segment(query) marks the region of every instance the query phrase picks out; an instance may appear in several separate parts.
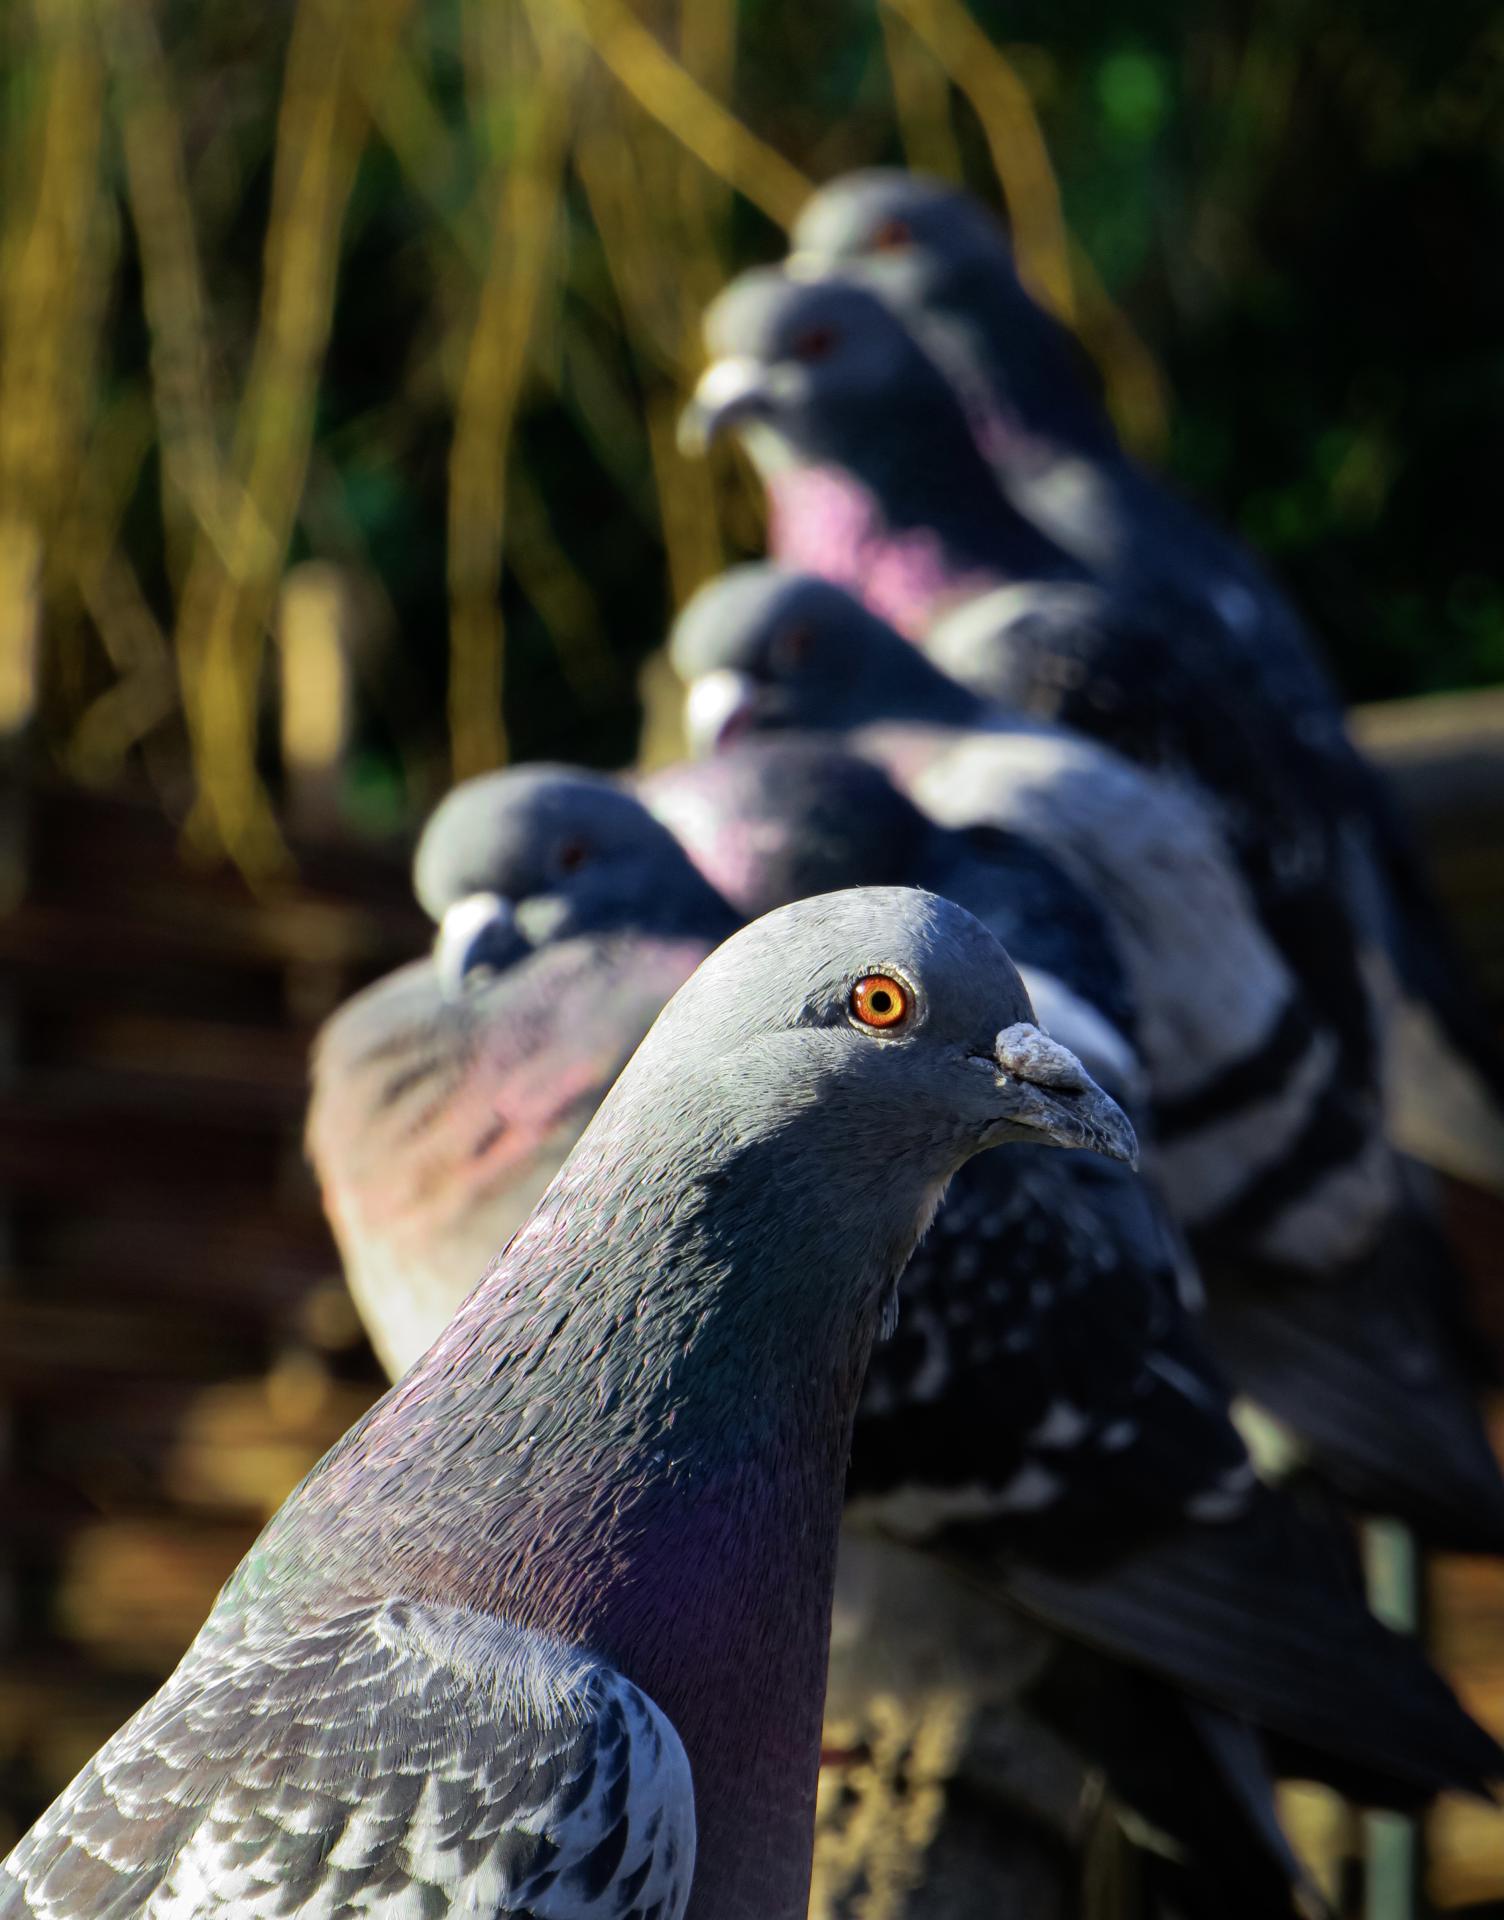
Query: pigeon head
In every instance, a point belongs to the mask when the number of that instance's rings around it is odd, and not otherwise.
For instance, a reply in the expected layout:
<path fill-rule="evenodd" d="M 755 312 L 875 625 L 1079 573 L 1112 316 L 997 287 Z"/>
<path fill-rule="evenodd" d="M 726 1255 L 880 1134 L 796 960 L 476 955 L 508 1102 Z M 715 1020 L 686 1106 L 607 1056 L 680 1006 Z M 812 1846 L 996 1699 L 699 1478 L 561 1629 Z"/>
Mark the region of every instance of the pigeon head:
<path fill-rule="evenodd" d="M 895 169 L 874 168 L 842 175 L 819 190 L 804 206 L 790 233 L 790 270 L 797 274 L 817 274 L 855 264 L 872 273 L 886 289 L 928 291 L 938 280 L 976 271 L 995 272 L 1012 258 L 1003 226 L 973 196 L 936 178 Z"/>
<path fill-rule="evenodd" d="M 1077 565 L 1009 503 L 976 434 L 962 393 L 909 329 L 903 316 L 871 287 L 843 274 L 805 281 L 767 267 L 744 274 L 724 291 L 707 312 L 704 331 L 712 358 L 681 421 L 681 443 L 693 451 L 734 430 L 757 466 L 769 495 L 770 551 L 783 563 L 844 583 L 907 634 L 921 634 L 939 610 L 1009 578 L 1073 576 Z"/>
<path fill-rule="evenodd" d="M 812 280 L 834 273 L 868 283 L 902 313 L 940 317 L 958 324 L 969 339 L 968 356 L 979 360 L 993 405 L 1001 409 L 997 447 L 1006 455 L 1008 440 L 1002 423 L 1100 455 L 1115 448 L 1115 437 L 1103 406 L 1100 372 L 1075 336 L 1034 299 L 1019 276 L 1005 227 L 968 192 L 935 179 L 892 169 L 872 169 L 841 176 L 812 195 L 793 226 L 787 272 Z"/>
<path fill-rule="evenodd" d="M 920 651 L 844 589 L 822 579 L 764 563 L 740 566 L 701 587 L 681 612 L 669 640 L 673 665 L 690 687 L 685 721 L 692 751 L 706 755 L 749 732 L 797 729 L 844 732 L 887 719 L 963 725 L 979 722 L 984 709 L 978 698 L 938 671 Z"/>
<path fill-rule="evenodd" d="M 357 995 L 326 1024 L 315 1047 L 307 1141 L 357 1304 L 388 1371 L 399 1374 L 422 1352 L 549 1184 L 620 1068 L 674 990 L 737 921 L 666 830 L 611 781 L 572 769 L 537 767 L 490 776 L 464 784 L 436 811 L 416 858 L 419 898 L 440 924 L 433 956 L 400 969 Z"/>
<path fill-rule="evenodd" d="M 695 451 L 732 429 L 738 431 L 760 469 L 773 473 L 796 461 L 846 462 L 860 473 L 878 447 L 893 452 L 892 436 L 910 422 L 926 419 L 930 439 L 949 438 L 957 454 L 984 473 L 957 398 L 901 320 L 871 289 L 843 278 L 797 281 L 778 268 L 756 268 L 740 276 L 710 305 L 703 332 L 712 363 L 701 378 L 682 424 L 682 438 Z"/>
<path fill-rule="evenodd" d="M 797 735 L 743 741 L 708 760 L 667 768 L 644 783 L 643 800 L 672 832 L 713 886 L 749 919 L 800 898 L 852 886 L 910 885 L 925 872 L 926 851 L 944 831 L 933 826 L 872 762 L 834 749 L 828 742 Z"/>
<path fill-rule="evenodd" d="M 662 934 L 725 930 L 725 913 L 661 826 L 610 778 L 571 768 L 536 764 L 465 781 L 448 796 L 428 822 L 415 855 L 414 880 L 419 901 L 439 926 L 434 955 L 440 984 L 452 996 L 469 990 L 549 943 L 629 926 Z"/>
<path fill-rule="evenodd" d="M 849 1232 L 858 1230 L 846 1206 L 863 1203 L 889 1215 L 883 1188 L 904 1188 L 915 1206 L 933 1205 L 945 1180 L 971 1154 L 1009 1140 L 1043 1141 L 1132 1161 L 1137 1149 L 1130 1123 L 1069 1052 L 1040 1032 L 1019 973 L 995 937 L 965 909 L 934 894 L 904 887 L 874 887 L 812 896 L 766 914 L 723 943 L 676 994 L 607 1099 L 576 1155 L 587 1160 L 591 1136 L 638 1127 L 647 1109 L 663 1114 L 665 1101 L 714 1156 L 717 1137 L 738 1158 L 754 1143 L 780 1142 L 786 1179 L 807 1145 Z"/>

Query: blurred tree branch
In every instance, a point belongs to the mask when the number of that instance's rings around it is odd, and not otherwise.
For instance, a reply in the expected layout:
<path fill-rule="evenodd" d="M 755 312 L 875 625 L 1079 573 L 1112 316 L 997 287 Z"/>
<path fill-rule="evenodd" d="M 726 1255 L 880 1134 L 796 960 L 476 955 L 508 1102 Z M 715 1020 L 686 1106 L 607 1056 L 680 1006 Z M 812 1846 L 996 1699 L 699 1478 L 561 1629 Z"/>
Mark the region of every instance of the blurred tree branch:
<path fill-rule="evenodd" d="M 619 696 L 623 689 L 622 666 L 609 644 L 597 597 L 556 536 L 545 504 L 524 467 L 519 466 L 509 478 L 507 558 L 518 584 L 548 630 L 570 689 L 583 708 L 599 707 Z"/>
<path fill-rule="evenodd" d="M 905 156 L 910 167 L 960 184 L 965 177 L 951 116 L 949 79 L 917 31 L 899 17 L 891 6 L 880 4 L 877 10 Z"/>
<path fill-rule="evenodd" d="M 779 225 L 787 228 L 813 187 L 794 165 L 750 131 L 673 58 L 621 0 L 529 0 L 535 10 L 543 3 L 582 34 L 603 62 L 638 103 L 708 167 Z"/>
<path fill-rule="evenodd" d="M 647 431 L 663 536 L 674 597 L 679 603 L 719 566 L 722 555 L 713 499 L 700 473 L 690 470 L 676 444 L 676 421 L 698 354 L 698 303 L 684 292 L 687 276 L 664 276 L 657 266 L 672 239 L 684 237 L 664 203 L 676 185 L 677 147 L 656 126 L 631 126 L 635 111 L 619 101 L 602 103 L 578 142 L 576 163 L 643 377 Z M 700 253 L 709 242 L 703 226 L 697 236 Z M 651 179 L 637 169 L 658 161 Z"/>
<path fill-rule="evenodd" d="M 143 302 L 150 336 L 150 361 L 162 476 L 164 523 L 173 573 L 182 576 L 196 528 L 223 553 L 228 544 L 230 522 L 212 401 L 207 314 L 185 171 L 181 133 L 151 0 L 117 0 L 102 9 L 106 48 L 114 83 L 130 206 L 141 265 Z"/>
<path fill-rule="evenodd" d="M 102 786 L 119 775 L 129 750 L 176 712 L 179 691 L 170 646 L 147 601 L 120 536 L 125 509 L 160 430 L 150 397 L 138 389 L 128 392 L 99 418 L 84 458 L 66 545 L 72 558 L 78 591 L 118 678 L 85 708 L 66 743 L 65 764 L 83 782 Z"/>
<path fill-rule="evenodd" d="M 28 21 L 34 35 L 30 86 L 9 134 L 4 167 L 5 226 L 0 239 L 0 622 L 0 733 L 25 723 L 37 703 L 40 637 L 45 600 L 69 575 L 58 554 L 60 525 L 75 487 L 93 403 L 99 330 L 114 253 L 100 177 L 103 75 L 89 0 L 34 0 Z M 18 9 L 8 26 L 18 36 L 24 21 Z"/>
<path fill-rule="evenodd" d="M 405 174 L 469 268 L 478 275 L 485 269 L 489 231 L 481 211 L 472 204 L 456 209 L 451 204 L 455 182 L 463 175 L 463 146 L 443 118 L 415 58 L 407 48 L 398 47 L 377 80 L 379 84 L 365 96 L 370 114 Z"/>
<path fill-rule="evenodd" d="M 177 620 L 178 657 L 199 793 L 189 824 L 190 841 L 201 847 L 219 846 L 253 875 L 285 865 L 285 847 L 255 766 L 260 667 L 285 555 L 301 496 L 313 431 L 318 382 L 330 329 L 340 256 L 340 237 L 367 129 L 364 99 L 380 88 L 379 78 L 392 54 L 411 0 L 299 0 L 289 45 L 278 126 L 259 324 L 236 426 L 231 465 L 239 487 L 223 548 L 206 534 L 196 541 Z"/>
<path fill-rule="evenodd" d="M 560 180 L 567 150 L 580 49 L 560 36 L 541 9 L 531 9 L 535 65 L 518 106 L 517 127 L 508 150 L 497 150 L 484 190 L 495 198 L 492 236 L 459 384 L 449 468 L 448 569 L 450 616 L 449 732 L 454 779 L 462 779 L 503 763 L 508 753 L 503 707 L 504 633 L 500 594 L 507 497 L 507 459 L 532 336 L 556 237 Z M 516 56 L 524 59 L 522 23 L 515 13 L 509 22 Z M 479 0 L 488 15 L 491 0 Z"/>
<path fill-rule="evenodd" d="M 1064 321 L 1075 322 L 1077 303 L 1065 225 L 1054 170 L 1027 90 L 1009 62 L 972 17 L 961 0 L 880 0 L 916 34 L 971 103 L 981 122 L 1012 224 L 1019 272 L 1031 287 Z"/>
<path fill-rule="evenodd" d="M 1029 93 L 1005 55 L 990 39 L 960 0 L 879 0 L 909 25 L 971 104 L 980 120 L 1009 215 L 1020 276 L 1051 310 L 1078 331 L 1102 365 L 1114 413 L 1136 447 L 1148 451 L 1164 442 L 1165 418 L 1162 387 L 1153 362 L 1124 315 L 1113 304 L 1093 271 L 1081 277 L 1082 255 L 1067 230 L 1052 163 Z"/>

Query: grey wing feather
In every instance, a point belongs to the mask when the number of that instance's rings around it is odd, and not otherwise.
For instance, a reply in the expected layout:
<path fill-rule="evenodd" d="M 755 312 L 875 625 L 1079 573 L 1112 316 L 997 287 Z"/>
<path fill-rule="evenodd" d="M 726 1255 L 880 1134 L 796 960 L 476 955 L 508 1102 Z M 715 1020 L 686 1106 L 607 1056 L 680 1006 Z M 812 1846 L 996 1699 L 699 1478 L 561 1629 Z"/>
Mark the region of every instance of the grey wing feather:
<path fill-rule="evenodd" d="M 1004 1570 L 1009 1595 L 1027 1612 L 1065 1635 L 1166 1678 L 1183 1691 L 1319 1755 L 1356 1765 L 1425 1796 L 1449 1788 L 1478 1792 L 1502 1774 L 1504 1755 L 1490 1735 L 1474 1723 L 1413 1643 L 1382 1626 L 1366 1612 L 1341 1548 L 1279 1496 L 1261 1487 L 1245 1515 L 1227 1526 L 1184 1529 L 1123 1558 L 1102 1577 L 1077 1578 L 1014 1562 Z"/>
<path fill-rule="evenodd" d="M 655 1704 L 609 1665 L 558 1643 L 462 1609 L 395 1601 L 355 1609 L 293 1631 L 278 1621 L 249 1621 L 235 1634 L 211 1624 L 165 1687 L 109 1742 L 0 1867 L 2 1920 L 251 1920 L 263 1915 L 342 1920 L 379 1911 L 390 1920 L 443 1920 L 447 1914 L 571 1920 L 679 1920 L 688 1898 L 696 1838 L 688 1761 L 675 1730 Z"/>

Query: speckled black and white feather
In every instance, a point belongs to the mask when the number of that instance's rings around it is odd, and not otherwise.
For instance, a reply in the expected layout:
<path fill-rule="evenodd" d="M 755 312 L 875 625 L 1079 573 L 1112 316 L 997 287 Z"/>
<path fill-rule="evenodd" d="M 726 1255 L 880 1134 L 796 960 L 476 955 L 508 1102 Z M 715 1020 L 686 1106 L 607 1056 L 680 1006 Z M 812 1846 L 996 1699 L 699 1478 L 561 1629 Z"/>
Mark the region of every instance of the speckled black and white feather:
<path fill-rule="evenodd" d="M 1005 1164 L 984 1160 L 963 1171 L 906 1275 L 895 1336 L 875 1351 L 862 1401 L 849 1488 L 854 1516 L 907 1540 L 968 1556 L 987 1553 L 995 1540 L 1028 1561 L 1099 1569 L 1166 1529 L 1234 1521 L 1252 1496 L 1253 1471 L 1228 1414 L 1228 1393 L 1201 1346 L 1181 1298 L 1188 1265 L 1152 1188 L 1137 1178 L 1059 1177 L 1043 1155 L 1022 1151 Z"/>

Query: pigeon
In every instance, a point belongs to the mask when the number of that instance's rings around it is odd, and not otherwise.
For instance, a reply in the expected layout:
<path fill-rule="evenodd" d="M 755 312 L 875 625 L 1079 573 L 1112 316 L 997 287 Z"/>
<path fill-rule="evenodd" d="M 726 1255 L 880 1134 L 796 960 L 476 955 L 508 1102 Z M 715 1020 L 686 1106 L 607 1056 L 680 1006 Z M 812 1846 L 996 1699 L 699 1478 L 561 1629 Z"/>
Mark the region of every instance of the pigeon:
<path fill-rule="evenodd" d="M 1256 643 L 1291 712 L 1307 707 L 1328 716 L 1337 709 L 1334 693 L 1292 610 L 1247 550 L 1158 481 L 1123 451 L 1084 348 L 1022 286 L 1003 228 L 973 196 L 944 182 L 894 169 L 871 169 L 837 178 L 810 197 L 790 232 L 791 268 L 798 276 L 858 275 L 918 329 L 930 350 L 940 356 L 969 410 L 974 432 L 1014 505 L 1100 580 L 1134 589 L 1163 588 L 1208 615 L 1236 645 Z"/>
<path fill-rule="evenodd" d="M 775 267 L 744 272 L 711 304 L 703 333 L 712 359 L 681 419 L 680 444 L 696 452 L 734 428 L 750 453 L 768 491 L 770 548 L 777 559 L 845 583 L 908 635 L 918 639 L 940 612 L 1014 579 L 1084 582 L 1087 571 L 1011 506 L 974 439 L 966 412 L 941 367 L 871 289 L 843 278 L 796 281 Z"/>
<path fill-rule="evenodd" d="M 691 599 L 673 628 L 671 656 L 688 685 L 687 728 L 698 751 L 710 751 L 749 732 L 807 730 L 837 733 L 882 765 L 929 813 L 950 824 L 1007 831 L 1062 863 L 1080 887 L 1104 908 L 1137 1002 L 1137 1040 L 1170 1153 L 1164 1172 L 1182 1219 L 1201 1226 L 1238 1201 L 1249 1182 L 1280 1171 L 1290 1204 L 1303 1205 L 1322 1174 L 1339 1170 L 1348 1186 L 1348 1140 L 1327 1112 L 1326 1145 L 1345 1156 L 1332 1169 L 1316 1151 L 1292 1158 L 1323 1092 L 1347 1098 L 1340 1051 L 1317 1031 L 1281 957 L 1269 943 L 1211 817 L 1186 794 L 1071 729 L 1007 714 L 942 674 L 877 616 L 830 582 L 766 565 L 747 565 L 713 580 Z M 1369 1225 L 1362 1184 L 1344 1213 L 1334 1206 L 1324 1224 L 1335 1240 L 1324 1246 L 1303 1229 L 1301 1248 L 1318 1262 Z M 1198 1109 L 1221 1126 L 1211 1146 L 1181 1117 Z M 1267 1235 L 1280 1233 L 1280 1211 L 1266 1199 Z M 1248 1122 L 1234 1135 L 1227 1126 L 1242 1113 Z"/>
<path fill-rule="evenodd" d="M 1209 1696 L 1287 1740 L 1304 1768 L 1345 1781 L 1359 1756 L 1373 1763 L 1364 1791 L 1385 1803 L 1409 1804 L 1445 1785 L 1478 1785 L 1494 1756 L 1428 1671 L 1368 1619 L 1345 1583 L 1256 1486 L 1217 1371 L 1200 1346 L 1181 1297 L 1194 1290 L 1177 1237 L 1149 1188 L 1124 1167 L 1086 1157 L 1015 1151 L 963 1168 L 905 1279 L 895 1336 L 876 1350 L 858 1410 L 848 1495 L 854 1520 L 957 1560 L 1075 1650 L 1065 1673 L 1096 1657 L 1141 1673 L 1134 1685 L 1195 1749 L 1208 1739 L 1228 1780 L 1215 1799 L 1227 1845 L 1250 1853 L 1250 1873 L 1287 1890 L 1299 1876 L 1278 1832 L 1257 1740 L 1214 1709 L 1186 1706 Z M 934 862 L 935 877 L 970 898 L 984 924 L 1026 930 L 1035 917 L 1048 962 L 1078 981 L 1079 994 L 1060 1003 L 1085 1036 L 1056 1026 L 1052 1038 L 1089 1054 L 1098 1080 L 1134 1082 L 1131 1043 L 1085 1001 L 1101 983 L 1108 1006 L 1123 996 L 1103 926 L 1040 861 L 1012 865 L 923 820 L 870 765 L 825 753 L 837 790 L 821 796 L 809 743 L 790 742 L 774 755 L 760 805 L 711 785 L 700 789 L 700 850 L 723 853 L 738 906 L 826 879 L 852 864 L 851 817 L 867 826 L 870 867 Z M 556 769 L 549 821 L 587 839 L 603 782 Z M 682 826 L 693 777 L 736 772 L 726 761 L 653 778 L 644 795 Z M 659 896 L 681 892 L 660 827 L 643 817 L 643 848 L 666 868 L 638 894 L 649 917 Z M 1184 1616 L 1160 1542 L 1187 1559 L 1186 1593 L 1219 1615 L 1210 1635 Z M 1052 1659 L 1048 1669 L 1077 1737 L 1090 1748 L 1098 1739 Z M 803 857 L 783 856 L 775 836 L 782 817 L 816 821 Z M 1084 972 L 1068 966 L 1062 932 L 1101 951 Z M 1115 1753 L 1115 1774 L 1127 1798 L 1135 1795 L 1133 1758 Z M 489 777 L 497 813 L 509 783 L 527 784 L 519 772 Z M 705 824 L 731 800 L 732 827 L 721 836 Z M 1351 1670 L 1324 1645 L 1327 1634 L 1357 1657 Z M 1173 1823 L 1171 1796 L 1156 1795 L 1151 1811 Z M 1251 1617 L 1238 1619 L 1237 1593 L 1248 1593 Z"/>
<path fill-rule="evenodd" d="M 1011 706 L 1065 722 L 1131 756 L 1188 776 L 1217 799 L 1226 832 L 1268 930 L 1345 1047 L 1344 1074 L 1351 1091 L 1381 1097 L 1379 1017 L 1349 909 L 1348 850 L 1327 809 L 1291 808 L 1289 760 L 1302 749 L 1282 724 L 1262 724 L 1260 680 L 1245 649 L 1229 660 L 1218 629 L 1179 599 L 1109 590 L 1017 509 L 979 448 L 962 398 L 935 359 L 870 286 L 834 275 L 809 281 L 758 268 L 734 280 L 707 312 L 704 334 L 714 358 L 684 416 L 686 438 L 702 444 L 734 428 L 753 455 L 769 495 L 771 553 L 783 565 L 843 584 L 911 639 L 946 649 L 945 663 L 963 679 L 981 679 Z M 987 667 L 959 669 L 980 654 Z"/>
<path fill-rule="evenodd" d="M 627 1065 L 543 1198 L 425 1359 L 352 1428 L 287 1500 L 227 1585 L 180 1667 L 0 1865 L 0 1914 L 65 1916 L 283 1911 L 804 1920 L 837 1529 L 856 1398 L 888 1298 L 953 1174 L 972 1154 L 1011 1141 L 1046 1141 L 1132 1159 L 1132 1127 L 1065 1049 L 1039 1031 L 1017 972 L 989 933 L 956 905 L 914 890 L 878 888 L 803 900 L 734 934 L 679 989 Z"/>
<path fill-rule="evenodd" d="M 1361 911 L 1385 972 L 1384 1026 L 1397 1137 L 1448 1170 L 1496 1187 L 1504 1180 L 1504 1059 L 1455 953 L 1419 851 L 1388 790 L 1350 743 L 1337 696 L 1296 610 L 1248 549 L 1125 454 L 1080 343 L 1023 288 L 1002 228 L 973 196 L 946 183 L 897 170 L 871 169 L 831 181 L 810 198 L 791 231 L 792 268 L 803 275 L 859 274 L 915 326 L 961 392 L 978 439 L 1014 506 L 1110 588 L 1173 597 L 1210 626 L 1209 665 L 1233 670 L 1253 695 L 1253 720 L 1275 762 L 1295 762 L 1294 785 L 1281 794 L 1286 826 L 1342 821 L 1350 906 Z M 958 661 L 981 639 L 980 671 L 1002 669 L 1014 679 L 1037 653 L 1038 637 L 1017 632 L 1020 608 L 1006 597 L 989 611 L 980 610 L 950 642 Z M 1160 647 L 1098 610 L 1085 624 L 1096 631 L 1095 679 L 1107 682 L 1128 667 L 1130 684 L 1152 689 Z M 1238 766 L 1222 766 L 1222 790 L 1238 803 L 1252 791 Z M 1047 594 L 1046 622 L 1061 625 L 1067 653 L 1072 615 Z"/>
<path fill-rule="evenodd" d="M 967 905 L 999 936 L 1009 933 L 1032 998 L 1049 1020 L 1136 1102 L 1144 1095 L 1139 1012 L 1117 925 L 1031 820 L 1018 831 L 995 825 L 949 831 L 905 800 L 875 763 L 803 737 L 789 736 L 775 744 L 761 740 L 707 761 L 667 768 L 639 782 L 639 796 L 736 912 L 750 918 L 809 893 L 829 891 L 844 877 L 852 884 L 886 884 L 883 876 L 926 871 L 934 890 Z"/>
<path fill-rule="evenodd" d="M 505 1244 L 541 1196 L 628 1057 L 669 997 L 742 920 L 678 855 L 667 831 L 645 832 L 640 808 L 605 777 L 539 765 L 461 783 L 433 813 L 415 851 L 415 891 L 437 927 L 433 954 L 357 994 L 324 1028 L 317 1042 L 307 1140 L 353 1296 L 382 1364 L 396 1378 L 430 1346 L 469 1292 L 491 1250 Z"/>
<path fill-rule="evenodd" d="M 1137 1007 L 1134 1041 L 1149 1082 L 1157 1170 L 1178 1225 L 1189 1234 L 1211 1292 L 1209 1332 L 1236 1383 L 1295 1433 L 1324 1476 L 1358 1507 L 1404 1516 L 1434 1543 L 1490 1552 L 1504 1547 L 1504 1485 L 1474 1400 L 1470 1349 L 1456 1306 L 1461 1284 L 1438 1226 L 1386 1140 L 1378 1111 L 1347 1088 L 1342 1041 L 1325 1030 L 1261 931 L 1202 814 L 1181 794 L 1088 741 L 989 709 L 833 584 L 767 567 L 745 567 L 707 586 L 687 606 L 671 640 L 674 660 L 689 683 L 689 729 L 707 746 L 769 728 L 781 738 L 802 727 L 835 731 L 878 761 L 939 821 L 1028 838 L 1106 909 Z M 784 774 L 761 796 L 757 781 L 731 772 L 715 807 L 691 798 L 683 818 L 664 815 L 682 838 L 729 820 L 742 844 L 778 838 Z M 901 837 L 890 820 L 874 834 L 890 863 Z M 824 837 L 839 842 L 835 801 L 827 800 Z M 1030 959 L 1027 929 L 1010 933 L 1021 960 Z M 712 863 L 711 878 L 737 889 L 737 875 Z M 752 823 L 765 805 L 776 817 L 760 836 Z"/>

